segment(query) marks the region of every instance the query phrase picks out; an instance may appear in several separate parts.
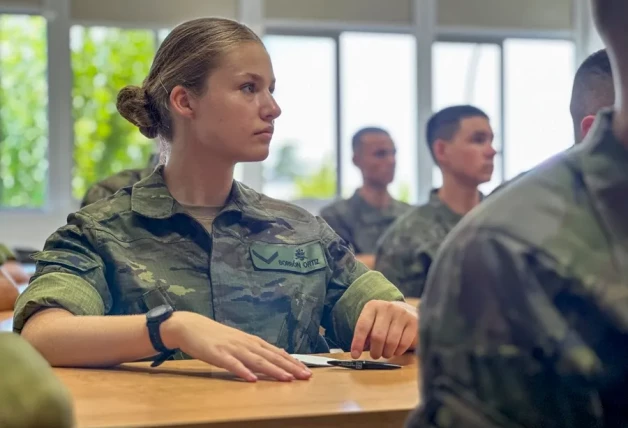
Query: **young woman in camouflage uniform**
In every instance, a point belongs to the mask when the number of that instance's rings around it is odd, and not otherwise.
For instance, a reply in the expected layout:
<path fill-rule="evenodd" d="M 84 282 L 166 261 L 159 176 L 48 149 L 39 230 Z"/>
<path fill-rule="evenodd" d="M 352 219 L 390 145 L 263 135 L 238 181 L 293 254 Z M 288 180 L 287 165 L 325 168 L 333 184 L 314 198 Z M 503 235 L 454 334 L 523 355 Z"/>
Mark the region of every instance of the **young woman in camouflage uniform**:
<path fill-rule="evenodd" d="M 206 18 L 186 22 L 173 30 L 160 47 L 149 74 L 141 87 L 126 86 L 118 96 L 118 109 L 123 116 L 136 125 L 145 136 L 170 143 L 169 160 L 149 177 L 105 200 L 93 204 L 70 216 L 67 224 L 51 236 L 37 258 L 37 270 L 30 285 L 17 302 L 14 325 L 54 366 L 108 366 L 156 355 L 158 347 L 148 334 L 146 311 L 174 307 L 174 313 L 158 327 L 164 355 L 171 349 L 225 368 L 252 382 L 258 372 L 281 380 L 306 379 L 312 374 L 287 353 L 308 353 L 328 350 L 318 331 L 324 326 L 327 336 L 356 357 L 367 348 L 373 357 L 398 355 L 416 346 L 417 316 L 414 308 L 404 303 L 402 294 L 385 278 L 356 261 L 348 247 L 325 222 L 288 203 L 269 198 L 233 180 L 235 163 L 265 160 L 268 155 L 275 120 L 281 112 L 272 95 L 276 83 L 270 59 L 260 39 L 248 28 L 231 20 Z M 304 81 L 304 103 L 309 88 Z"/>

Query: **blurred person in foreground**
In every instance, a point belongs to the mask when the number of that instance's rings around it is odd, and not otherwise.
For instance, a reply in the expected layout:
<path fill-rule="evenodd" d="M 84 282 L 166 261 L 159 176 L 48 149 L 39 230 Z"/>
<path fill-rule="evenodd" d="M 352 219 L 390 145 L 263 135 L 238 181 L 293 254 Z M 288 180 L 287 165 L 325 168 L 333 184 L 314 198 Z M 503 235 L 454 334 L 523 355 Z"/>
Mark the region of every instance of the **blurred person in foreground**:
<path fill-rule="evenodd" d="M 409 419 L 408 427 L 628 427 L 628 220 L 628 51 L 627 0 L 592 0 L 595 23 L 605 43 L 613 70 L 616 98 L 614 108 L 601 111 L 584 141 L 536 168 L 482 204 L 449 235 L 431 270 L 421 304 L 421 355 L 422 407 Z"/>

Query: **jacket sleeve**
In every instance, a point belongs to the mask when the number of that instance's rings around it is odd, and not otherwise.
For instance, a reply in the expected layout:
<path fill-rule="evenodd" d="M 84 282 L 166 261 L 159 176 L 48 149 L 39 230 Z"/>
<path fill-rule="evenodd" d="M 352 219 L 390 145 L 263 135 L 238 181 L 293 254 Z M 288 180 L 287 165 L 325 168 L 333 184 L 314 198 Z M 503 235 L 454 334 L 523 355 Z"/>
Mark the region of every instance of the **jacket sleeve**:
<path fill-rule="evenodd" d="M 68 217 L 68 224 L 55 232 L 46 242 L 44 250 L 31 256 L 37 261 L 36 271 L 31 280 L 30 284 L 17 300 L 14 315 L 14 331 L 20 332 L 29 317 L 40 309 L 53 307 L 62 308 L 76 315 L 105 315 L 112 307 L 112 299 L 105 276 L 105 265 L 94 246 L 93 231 L 91 227 L 92 221 L 87 217 L 79 212 Z"/>
<path fill-rule="evenodd" d="M 355 326 L 365 304 L 371 300 L 404 301 L 403 295 L 398 289 L 378 272 L 370 271 L 367 267 L 357 260 L 344 241 L 325 222 L 319 221 L 328 264 L 330 268 L 330 277 L 328 281 L 322 323 L 327 335 L 343 349 L 349 349 L 353 336 Z"/>

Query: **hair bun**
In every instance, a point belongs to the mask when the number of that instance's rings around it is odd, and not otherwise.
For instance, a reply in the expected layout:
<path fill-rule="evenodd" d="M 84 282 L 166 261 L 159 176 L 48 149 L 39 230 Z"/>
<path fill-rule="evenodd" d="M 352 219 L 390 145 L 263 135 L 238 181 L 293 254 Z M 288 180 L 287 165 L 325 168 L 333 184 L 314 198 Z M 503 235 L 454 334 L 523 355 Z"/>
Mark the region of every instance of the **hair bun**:
<path fill-rule="evenodd" d="M 123 117 L 134 125 L 138 127 L 141 133 L 148 138 L 152 139 L 158 136 L 159 125 L 155 120 L 150 103 L 149 97 L 144 89 L 136 86 L 126 86 L 118 93 L 116 106 L 118 111 Z"/>

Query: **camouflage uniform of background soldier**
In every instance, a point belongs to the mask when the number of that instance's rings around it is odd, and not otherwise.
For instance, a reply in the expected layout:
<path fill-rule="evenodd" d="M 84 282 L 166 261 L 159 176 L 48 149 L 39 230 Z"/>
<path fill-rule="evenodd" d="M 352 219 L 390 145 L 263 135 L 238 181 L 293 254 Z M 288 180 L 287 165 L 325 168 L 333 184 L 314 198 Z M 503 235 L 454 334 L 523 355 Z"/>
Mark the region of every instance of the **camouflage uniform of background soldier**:
<path fill-rule="evenodd" d="M 49 365 L 30 344 L 17 335 L 12 333 L 0 332 L 0 428 L 69 428 L 73 426 L 73 415 L 71 399 L 66 389 L 54 375 Z"/>
<path fill-rule="evenodd" d="M 19 333 L 29 316 L 44 307 L 61 307 L 76 315 L 103 315 L 140 314 L 163 304 L 170 304 L 178 310 L 194 312 L 261 338 L 291 353 L 325 352 L 330 349 L 319 334 L 321 323 L 330 338 L 344 349 L 350 349 L 354 326 L 365 304 L 370 300 L 403 301 L 401 293 L 379 273 L 370 271 L 355 259 L 348 247 L 324 221 L 293 205 L 263 196 L 235 181 L 228 202 L 215 219 L 210 234 L 172 198 L 163 180 L 163 167 L 159 167 L 154 174 L 108 199 L 97 202 L 70 216 L 67 224 L 50 237 L 43 251 L 33 256 L 38 262 L 33 280 L 16 304 L 14 327 Z"/>
<path fill-rule="evenodd" d="M 10 273 L 4 269 L 0 274 L 0 311 L 12 310 L 18 295 L 18 291 L 14 285 L 14 281 L 9 279 Z M 9 261 L 13 261 L 15 258 L 11 251 L 4 245 L 0 243 L 0 266 Z"/>
<path fill-rule="evenodd" d="M 133 169 L 125 170 L 106 178 L 90 187 L 87 191 L 81 203 L 82 208 L 99 200 L 104 199 L 114 194 L 122 188 L 131 186 L 143 179 L 147 177 L 152 173 L 159 162 L 159 154 L 153 154 L 149 160 L 147 168 L 143 169 Z"/>
<path fill-rule="evenodd" d="M 4 244 L 0 243 L 0 266 L 9 260 L 13 260 L 15 258 L 14 257 L 12 253 Z"/>
<path fill-rule="evenodd" d="M 428 204 L 412 209 L 397 220 L 386 232 L 377 245 L 375 269 L 380 272 L 390 281 L 395 284 L 406 297 L 421 297 L 429 268 L 439 247 L 447 235 L 461 219 L 462 215 L 455 213 L 438 198 L 438 190 L 432 190 Z"/>
<path fill-rule="evenodd" d="M 367 203 L 356 191 L 350 199 L 338 201 L 320 211 L 321 216 L 337 234 L 350 244 L 356 254 L 374 254 L 377 242 L 383 234 L 397 218 L 409 210 L 411 205 L 392 199 L 389 207 L 383 210 L 374 207 Z"/>
<path fill-rule="evenodd" d="M 409 427 L 542 427 L 547 428 L 628 426 L 628 228 L 628 150 L 615 137 L 611 128 L 612 112 L 602 112 L 587 138 L 579 145 L 538 167 L 483 202 L 481 206 L 466 216 L 446 240 L 432 267 L 422 299 L 420 325 L 423 408 L 410 419 Z"/>

